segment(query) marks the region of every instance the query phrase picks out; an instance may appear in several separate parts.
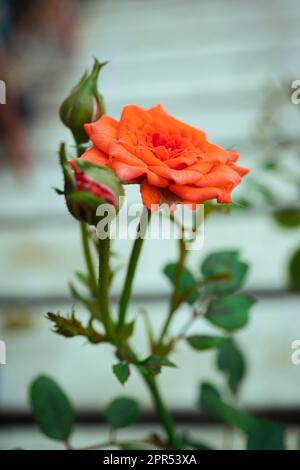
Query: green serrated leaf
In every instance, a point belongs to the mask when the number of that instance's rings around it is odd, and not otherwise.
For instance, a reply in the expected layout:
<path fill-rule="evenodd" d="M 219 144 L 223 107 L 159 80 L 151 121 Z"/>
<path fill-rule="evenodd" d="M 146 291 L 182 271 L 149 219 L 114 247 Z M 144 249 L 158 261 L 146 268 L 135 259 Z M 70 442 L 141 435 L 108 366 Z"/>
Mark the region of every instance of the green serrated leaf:
<path fill-rule="evenodd" d="M 210 255 L 203 261 L 201 268 L 206 291 L 212 293 L 220 295 L 232 293 L 241 287 L 245 279 L 248 269 L 248 265 L 239 259 L 239 255 L 237 251 L 221 251 Z"/>
<path fill-rule="evenodd" d="M 244 357 L 242 353 L 233 339 L 228 339 L 222 346 L 218 351 L 217 360 L 217 365 L 220 370 L 226 374 L 229 388 L 235 394 L 237 393 L 245 374 L 246 370 L 246 366 Z"/>
<path fill-rule="evenodd" d="M 114 364 L 112 368 L 115 375 L 121 384 L 124 385 L 128 379 L 130 374 L 129 364 L 128 366 L 128 364 L 124 362 L 119 362 L 121 363 Z"/>
<path fill-rule="evenodd" d="M 186 293 L 186 299 L 184 299 L 187 303 L 193 304 L 199 297 L 199 291 L 197 287 L 197 282 L 193 274 L 185 267 L 184 267 L 182 271 L 180 279 L 179 296 L 185 297 L 184 296 Z M 163 272 L 171 282 L 173 285 L 175 284 L 176 276 L 177 265 L 174 263 L 169 263 L 164 267 Z"/>
<path fill-rule="evenodd" d="M 217 389 L 212 385 L 206 382 L 204 382 L 201 386 L 199 401 L 202 410 L 220 420 L 230 425 L 238 428 L 245 432 L 249 432 L 251 428 L 255 421 L 255 419 L 245 412 L 234 407 L 224 402 L 219 393 Z"/>
<path fill-rule="evenodd" d="M 186 337 L 187 341 L 192 348 L 198 351 L 202 351 L 217 348 L 221 348 L 227 340 L 227 338 L 225 337 L 220 336 L 198 335 L 192 335 L 194 336 Z"/>
<path fill-rule="evenodd" d="M 261 419 L 253 417 L 244 411 L 226 403 L 221 397 L 221 396 L 217 389 L 212 385 L 208 383 L 203 383 L 200 390 L 199 403 L 203 411 L 226 423 L 231 426 L 238 428 L 246 434 L 248 440 L 247 449 L 258 450 L 284 449 L 284 431 L 281 425 Z"/>
<path fill-rule="evenodd" d="M 252 426 L 248 434 L 247 450 L 285 450 L 285 442 L 284 429 L 280 424 L 265 420 L 257 420 Z"/>
<path fill-rule="evenodd" d="M 112 401 L 109 406 L 106 412 L 106 419 L 110 426 L 114 429 L 124 428 L 133 424 L 138 420 L 139 416 L 139 408 L 138 404 L 134 399 L 126 397 L 121 397 Z"/>
<path fill-rule="evenodd" d="M 68 398 L 61 388 L 49 377 L 42 375 L 33 381 L 30 387 L 30 399 L 35 419 L 43 433 L 50 438 L 61 441 L 67 441 L 71 433 L 74 422 L 74 415 L 72 407 Z"/>
<path fill-rule="evenodd" d="M 235 330 L 243 327 L 247 324 L 249 317 L 249 311 L 254 302 L 253 298 L 243 295 L 229 295 L 212 301 L 209 306 L 205 318 L 215 326 L 222 328 L 229 331 Z"/>

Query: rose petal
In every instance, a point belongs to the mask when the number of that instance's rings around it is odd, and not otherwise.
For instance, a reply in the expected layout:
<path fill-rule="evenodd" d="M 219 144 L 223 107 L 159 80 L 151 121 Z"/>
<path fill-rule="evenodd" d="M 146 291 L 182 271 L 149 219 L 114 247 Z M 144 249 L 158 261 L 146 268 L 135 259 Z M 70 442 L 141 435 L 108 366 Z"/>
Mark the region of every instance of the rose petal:
<path fill-rule="evenodd" d="M 218 165 L 212 172 L 201 177 L 201 179 L 196 183 L 196 186 L 201 188 L 206 187 L 217 187 L 224 188 L 230 185 L 231 189 L 241 182 L 241 176 L 235 171 L 231 168 L 225 165 Z"/>
<path fill-rule="evenodd" d="M 147 171 L 147 170 L 141 167 L 139 167 L 131 165 L 124 164 L 123 162 L 113 161 L 112 161 L 110 167 L 111 165 L 111 169 L 115 172 L 122 182 L 129 184 L 132 183 L 136 183 L 139 178 L 146 175 Z"/>
<path fill-rule="evenodd" d="M 201 177 L 201 176 L 198 171 L 186 170 L 176 170 L 169 168 L 166 167 L 150 166 L 150 169 L 157 174 L 165 178 L 169 179 L 169 180 L 178 184 L 193 184 L 197 182 L 198 182 Z"/>
<path fill-rule="evenodd" d="M 142 197 L 143 203 L 149 210 L 154 210 L 154 208 L 150 206 L 159 204 L 161 195 L 160 191 L 154 186 L 150 185 L 147 180 L 144 180 L 141 184 L 140 188 Z"/>
<path fill-rule="evenodd" d="M 161 105 L 157 105 L 147 110 L 149 111 L 147 112 L 157 119 L 160 124 L 162 121 L 165 126 L 167 125 L 171 132 L 175 129 L 183 136 L 194 137 L 197 141 L 206 139 L 206 133 L 199 129 L 193 127 L 175 118 L 167 113 Z"/>
<path fill-rule="evenodd" d="M 239 158 L 239 153 L 235 151 L 231 151 L 229 150 L 227 151 L 229 159 L 229 160 L 233 162 L 237 161 Z"/>
<path fill-rule="evenodd" d="M 219 188 L 196 188 L 191 186 L 172 184 L 169 186 L 169 190 L 171 191 L 182 199 L 187 201 L 199 203 L 212 199 L 221 197 L 223 191 Z"/>
<path fill-rule="evenodd" d="M 141 148 L 139 145 L 136 151 L 136 154 L 145 164 L 150 165 L 155 165 L 163 167 L 167 166 L 165 164 L 165 163 L 155 156 L 151 150 L 147 148 Z"/>
<path fill-rule="evenodd" d="M 172 158 L 167 161 L 166 160 L 166 165 L 170 168 L 174 169 L 181 170 L 181 169 L 191 165 L 196 162 L 197 162 L 197 156 L 195 155 L 189 155 L 187 156 L 183 156 Z"/>
<path fill-rule="evenodd" d="M 151 116 L 143 109 L 138 106 L 134 105 L 126 105 L 123 109 L 120 120 L 120 124 L 118 128 L 117 137 L 120 138 L 130 130 L 132 131 L 140 129 L 147 122 L 151 123 Z"/>
<path fill-rule="evenodd" d="M 223 148 L 215 144 L 208 142 L 206 142 L 208 143 L 204 146 L 203 151 L 205 155 L 205 161 L 208 162 L 215 162 L 226 163 L 228 159 L 228 152 Z"/>
<path fill-rule="evenodd" d="M 133 154 L 129 152 L 125 149 L 123 145 L 117 142 L 113 142 L 110 146 L 110 150 L 109 155 L 111 159 L 111 160 L 115 159 L 120 162 L 122 162 L 128 165 L 139 166 L 143 168 L 147 168 L 147 165 L 140 159 Z"/>
<path fill-rule="evenodd" d="M 114 119 L 107 115 L 103 115 L 99 120 L 92 123 L 85 124 L 84 128 L 86 132 L 96 147 L 106 153 L 109 153 L 109 147 L 111 143 L 116 139 L 117 135 L 118 122 Z"/>
<path fill-rule="evenodd" d="M 234 164 L 232 164 L 231 167 L 233 169 L 241 176 L 244 176 L 249 173 L 250 170 L 247 168 L 238 166 Z"/>
<path fill-rule="evenodd" d="M 162 177 L 156 174 L 155 172 L 148 170 L 147 175 L 148 182 L 153 185 L 159 187 L 168 187 L 169 183 L 168 179 Z"/>
<path fill-rule="evenodd" d="M 103 152 L 95 147 L 91 147 L 91 148 L 84 152 L 79 158 L 79 160 L 86 160 L 98 165 L 107 166 L 109 166 L 109 161 L 107 155 Z"/>

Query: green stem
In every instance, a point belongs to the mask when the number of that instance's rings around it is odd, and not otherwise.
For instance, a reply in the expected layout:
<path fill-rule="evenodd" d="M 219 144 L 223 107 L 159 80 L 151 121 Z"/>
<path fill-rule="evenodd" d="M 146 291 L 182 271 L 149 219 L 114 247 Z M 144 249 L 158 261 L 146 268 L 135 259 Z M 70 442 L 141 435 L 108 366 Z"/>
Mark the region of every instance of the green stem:
<path fill-rule="evenodd" d="M 155 407 L 160 418 L 169 440 L 170 445 L 175 449 L 180 449 L 180 445 L 181 441 L 177 435 L 175 425 L 173 421 L 172 417 L 169 411 L 165 405 L 154 376 L 153 376 L 140 365 L 140 362 L 138 357 L 134 350 L 127 344 L 127 350 L 131 358 L 132 363 L 133 363 L 148 387 L 150 393 Z"/>
<path fill-rule="evenodd" d="M 113 325 L 110 313 L 109 304 L 109 285 L 110 269 L 109 265 L 110 249 L 110 240 L 108 236 L 102 240 L 99 240 L 99 282 L 98 287 L 101 318 L 103 322 L 108 338 L 111 339 L 113 335 L 114 326 Z"/>
<path fill-rule="evenodd" d="M 163 400 L 161 395 L 157 384 L 155 378 L 142 372 L 141 373 L 141 369 L 140 372 L 146 383 L 147 384 L 153 400 L 153 402 L 160 418 L 167 435 L 169 439 L 170 445 L 175 449 L 180 449 L 180 440 L 176 433 L 175 426 L 171 415 L 169 411 L 166 407 Z"/>
<path fill-rule="evenodd" d="M 180 291 L 180 284 L 182 271 L 184 267 L 185 259 L 186 261 L 187 252 L 184 239 L 179 239 L 179 258 L 177 264 L 175 276 L 175 280 L 173 293 L 171 299 L 169 311 L 168 315 L 162 329 L 161 334 L 158 341 L 158 344 L 161 345 L 167 332 L 174 313 L 178 307 L 178 299 Z"/>
<path fill-rule="evenodd" d="M 137 230 L 137 237 L 134 242 L 129 262 L 126 276 L 119 304 L 119 312 L 118 329 L 120 330 L 124 324 L 127 310 L 131 295 L 132 287 L 135 273 L 137 265 L 143 244 L 144 238 L 151 215 L 151 211 L 148 211 L 146 221 L 146 223 L 144 219 L 144 212 L 142 213 L 140 221 Z"/>
<path fill-rule="evenodd" d="M 76 143 L 77 154 L 77 158 L 78 158 L 85 152 L 85 148 L 81 143 L 77 143 L 75 136 L 73 134 L 74 139 Z"/>
<path fill-rule="evenodd" d="M 88 231 L 88 227 L 86 223 L 82 222 L 80 223 L 81 233 L 82 243 L 85 261 L 89 278 L 89 281 L 92 293 L 97 299 L 97 280 L 93 262 L 92 258 L 89 244 Z"/>

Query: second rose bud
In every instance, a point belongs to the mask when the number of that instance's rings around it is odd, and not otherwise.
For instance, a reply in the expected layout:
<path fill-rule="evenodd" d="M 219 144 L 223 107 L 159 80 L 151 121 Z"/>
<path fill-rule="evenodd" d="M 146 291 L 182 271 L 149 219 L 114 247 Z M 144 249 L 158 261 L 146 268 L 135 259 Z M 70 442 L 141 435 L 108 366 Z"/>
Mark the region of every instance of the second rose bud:
<path fill-rule="evenodd" d="M 125 196 L 121 182 L 113 171 L 105 167 L 100 166 L 84 160 L 81 161 L 77 160 L 67 161 L 64 145 L 60 148 L 60 161 L 64 177 L 64 194 L 67 206 L 71 214 L 78 220 L 95 226 L 99 220 L 96 213 L 98 206 L 105 203 L 113 206 L 118 213 L 121 196 Z"/>

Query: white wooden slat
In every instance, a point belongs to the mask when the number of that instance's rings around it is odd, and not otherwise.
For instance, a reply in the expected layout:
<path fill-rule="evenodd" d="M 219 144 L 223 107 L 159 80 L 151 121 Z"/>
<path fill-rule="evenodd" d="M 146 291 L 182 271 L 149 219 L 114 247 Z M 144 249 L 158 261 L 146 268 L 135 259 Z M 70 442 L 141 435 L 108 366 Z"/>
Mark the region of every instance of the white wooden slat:
<path fill-rule="evenodd" d="M 94 15 L 92 20 L 88 18 L 88 25 L 85 29 L 84 43 L 88 46 L 83 52 L 90 52 L 93 42 L 97 42 L 98 49 L 104 48 L 125 56 L 139 54 L 140 51 L 144 57 L 152 49 L 161 50 L 166 49 L 175 51 L 180 50 L 187 52 L 191 48 L 200 47 L 205 50 L 221 43 L 229 46 L 246 43 L 257 45 L 261 45 L 264 40 L 277 37 L 283 39 L 292 38 L 294 34 L 298 37 L 297 12 L 294 2 L 287 2 L 284 9 L 278 2 L 269 1 L 262 4 L 252 2 L 250 11 L 248 2 L 236 3 L 234 7 L 230 4 L 226 9 L 216 2 L 184 2 L 167 3 L 163 6 L 158 4 L 158 10 L 151 4 L 143 2 L 133 4 L 125 2 L 117 5 L 113 4 L 109 15 L 106 8 L 101 11 L 103 5 L 98 8 L 98 15 Z M 123 38 L 116 48 L 116 40 L 119 36 Z M 90 40 L 94 35 L 94 41 Z"/>
<path fill-rule="evenodd" d="M 181 29 L 171 21 L 157 28 L 155 21 L 146 23 L 136 24 L 134 29 L 122 28 L 119 22 L 112 21 L 107 28 L 100 29 L 99 20 L 95 19 L 95 28 L 91 24 L 88 31 L 88 36 L 82 39 L 92 42 L 103 40 L 103 44 L 98 41 L 98 48 L 107 45 L 108 51 L 113 52 L 115 48 L 116 35 L 120 37 L 125 36 L 125 40 L 119 44 L 118 51 L 118 55 L 126 55 L 131 56 L 151 53 L 154 48 L 163 48 L 167 46 L 175 51 L 179 50 L 183 51 L 183 45 L 188 43 L 191 44 L 192 50 L 198 50 L 209 51 L 215 47 L 220 47 L 221 43 L 229 50 L 241 42 L 248 45 L 261 47 L 264 43 L 279 44 L 280 37 L 284 42 L 288 38 L 291 40 L 298 38 L 297 30 L 298 22 L 298 18 L 289 17 L 286 22 L 284 18 L 279 17 L 280 29 L 274 39 L 274 28 L 279 25 L 275 21 L 271 24 L 265 21 L 261 21 L 254 23 L 245 21 L 235 25 L 228 25 L 223 21 L 213 25 L 197 19 L 192 22 L 182 23 Z M 208 35 L 207 33 L 209 29 L 212 34 Z M 255 27 L 255 36 L 252 34 Z M 169 43 L 165 42 L 169 39 Z M 83 48 L 85 44 L 83 41 Z"/>
<path fill-rule="evenodd" d="M 161 29 L 167 31 L 171 28 L 175 28 L 180 31 L 194 26 L 200 23 L 208 27 L 217 24 L 221 28 L 236 29 L 241 28 L 241 24 L 260 24 L 264 22 L 269 30 L 273 25 L 277 25 L 279 21 L 292 23 L 299 15 L 297 0 L 289 0 L 284 2 L 271 0 L 267 2 L 252 1 L 249 9 L 249 1 L 216 1 L 210 2 L 187 0 L 183 1 L 177 0 L 152 2 L 146 1 L 130 1 L 126 0 L 118 3 L 114 2 L 88 3 L 82 9 L 82 15 L 86 17 L 89 25 L 88 32 L 98 29 L 100 23 L 102 27 L 100 32 L 108 29 L 113 32 L 136 29 L 143 29 L 147 31 L 151 28 L 151 32 Z M 269 20 L 272 13 L 272 21 Z"/>
<path fill-rule="evenodd" d="M 32 450 L 64 450 L 64 445 L 57 441 L 51 440 L 47 438 L 35 427 L 29 427 L 16 426 L 7 428 L 0 432 L 0 437 L 1 449 L 8 450 L 20 448 L 21 444 L 23 449 Z M 223 426 L 208 426 L 204 425 L 198 426 L 190 426 L 179 426 L 182 433 L 194 438 L 195 440 L 209 444 L 216 449 L 224 449 L 224 442 L 227 436 Z M 72 436 L 72 444 L 76 447 L 87 447 L 93 443 L 106 442 L 109 431 L 106 426 L 95 426 L 77 425 L 75 433 Z M 158 433 L 158 426 L 153 425 L 141 426 L 130 426 L 130 432 L 127 430 L 117 432 L 120 438 L 140 440 L 144 436 L 150 436 Z M 233 437 L 231 431 L 228 431 L 228 438 L 232 445 L 232 450 L 243 450 L 245 446 L 244 438 L 240 433 L 236 433 Z M 287 449 L 296 449 L 298 444 L 297 433 L 296 429 L 288 429 L 286 439 Z"/>
<path fill-rule="evenodd" d="M 218 103 L 219 109 L 229 101 L 229 112 L 238 98 L 242 100 L 237 107 L 242 108 L 245 104 L 246 94 L 250 94 L 246 107 L 256 107 L 264 91 L 263 86 L 275 86 L 279 82 L 277 78 L 267 71 L 269 80 L 266 76 L 266 70 L 260 69 L 258 59 L 254 65 L 259 66 L 252 69 L 239 69 L 233 77 L 231 67 L 227 72 L 224 70 L 222 76 L 217 69 L 209 75 L 206 67 L 202 66 L 197 58 L 198 65 L 192 64 L 193 60 L 188 61 L 184 59 L 182 70 L 178 70 L 178 61 L 170 61 L 168 65 L 164 64 L 159 81 L 154 69 L 162 64 L 158 61 L 154 66 L 147 61 L 141 66 L 133 63 L 124 67 L 118 59 L 115 63 L 111 63 L 103 71 L 99 83 L 102 92 L 109 107 L 113 105 L 122 107 L 127 102 L 138 102 L 145 99 L 154 101 L 163 98 L 186 99 L 185 108 L 189 104 L 189 100 L 196 95 L 202 98 L 201 104 L 205 106 L 205 111 L 215 113 L 215 109 L 211 110 L 211 103 L 214 107 Z M 80 77 L 79 67 L 74 67 L 72 84 L 64 83 L 55 88 L 51 87 L 48 92 L 39 98 L 39 105 L 44 113 L 47 110 L 55 113 L 60 102 L 75 82 L 75 77 Z M 138 70 L 142 80 L 133 83 L 133 78 Z M 188 70 L 193 66 L 192 74 L 188 77 Z M 210 63 L 213 67 L 218 65 Z"/>
<path fill-rule="evenodd" d="M 206 1 L 184 0 L 153 0 L 150 2 L 147 0 L 101 0 L 101 11 L 106 18 L 110 20 L 120 13 L 128 12 L 127 20 L 132 19 L 133 23 L 137 17 L 142 23 L 150 12 L 158 21 L 163 17 L 167 17 L 173 16 L 174 18 L 183 19 L 194 17 L 198 17 L 210 20 L 229 21 L 237 22 L 242 19 L 246 21 L 257 18 L 261 16 L 270 21 L 270 11 L 274 16 L 277 14 L 293 16 L 299 14 L 297 0 L 268 0 L 268 2 L 262 2 L 259 0 L 252 0 L 250 9 L 248 0 L 214 0 L 213 2 Z M 99 2 L 95 1 L 93 2 L 87 2 L 82 9 L 82 14 L 94 18 L 99 12 Z"/>
<path fill-rule="evenodd" d="M 67 280 L 71 278 L 73 271 L 83 269 L 83 264 L 76 223 L 70 222 L 70 217 L 66 215 L 66 222 L 52 227 L 50 223 L 36 224 L 32 226 L 3 230 L 0 234 L 0 253 L 2 261 L 0 268 L 0 296 L 46 296 L 64 295 L 68 294 Z M 191 252 L 190 263 L 195 272 L 199 270 L 199 263 L 208 253 L 222 249 L 239 249 L 242 255 L 251 265 L 247 285 L 248 289 L 279 289 L 285 287 L 287 280 L 286 268 L 288 257 L 299 244 L 299 236 L 297 231 L 277 230 L 274 222 L 263 214 L 252 217 L 246 214 L 214 217 L 206 222 L 204 246 L 200 253 Z M 159 273 L 164 264 L 176 258 L 176 242 L 167 240 L 146 240 L 133 290 L 138 293 L 148 293 L 154 295 L 169 291 L 169 284 Z M 119 255 L 117 263 L 125 266 L 132 246 L 132 240 L 115 240 L 114 249 Z M 112 293 L 119 294 L 122 282 L 122 277 L 120 272 L 116 278 Z"/>
<path fill-rule="evenodd" d="M 41 372 L 48 374 L 56 378 L 71 396 L 76 407 L 103 409 L 112 397 L 121 393 L 121 387 L 111 372 L 111 367 L 115 360 L 110 346 L 93 346 L 80 339 L 65 339 L 51 332 L 49 323 L 44 317 L 47 306 L 35 310 L 35 326 L 31 329 L 21 332 L 10 330 L 3 331 L 1 338 L 5 340 L 7 345 L 7 365 L 1 368 L 1 405 L 4 410 L 19 409 L 28 409 L 26 389 L 33 378 Z M 281 299 L 260 299 L 253 309 L 250 323 L 246 329 L 237 334 L 237 340 L 245 352 L 248 362 L 248 374 L 240 396 L 242 405 L 254 407 L 286 407 L 299 406 L 300 367 L 291 363 L 292 342 L 300 337 L 299 296 Z M 211 352 L 199 354 L 182 344 L 172 357 L 178 368 L 165 369 L 159 380 L 163 388 L 168 394 L 168 405 L 172 408 L 195 409 L 198 386 L 201 380 L 210 380 L 217 385 L 222 385 L 222 379 L 215 366 L 215 354 Z M 150 407 L 150 400 L 137 374 L 133 371 L 132 375 L 126 387 L 126 394 L 133 395 L 146 407 Z M 159 327 L 166 307 L 159 302 L 133 306 L 130 311 L 132 316 L 138 315 L 141 307 L 147 308 L 155 328 Z M 139 319 L 134 342 L 134 346 L 142 356 L 146 354 L 146 341 L 141 326 L 142 321 Z M 190 333 L 210 333 L 214 331 L 202 320 L 191 329 Z M 186 321 L 187 310 L 183 309 L 174 324 L 174 332 L 178 331 L 182 323 Z M 57 306 L 60 311 L 66 310 Z M 178 386 L 179 382 L 185 386 Z"/>

